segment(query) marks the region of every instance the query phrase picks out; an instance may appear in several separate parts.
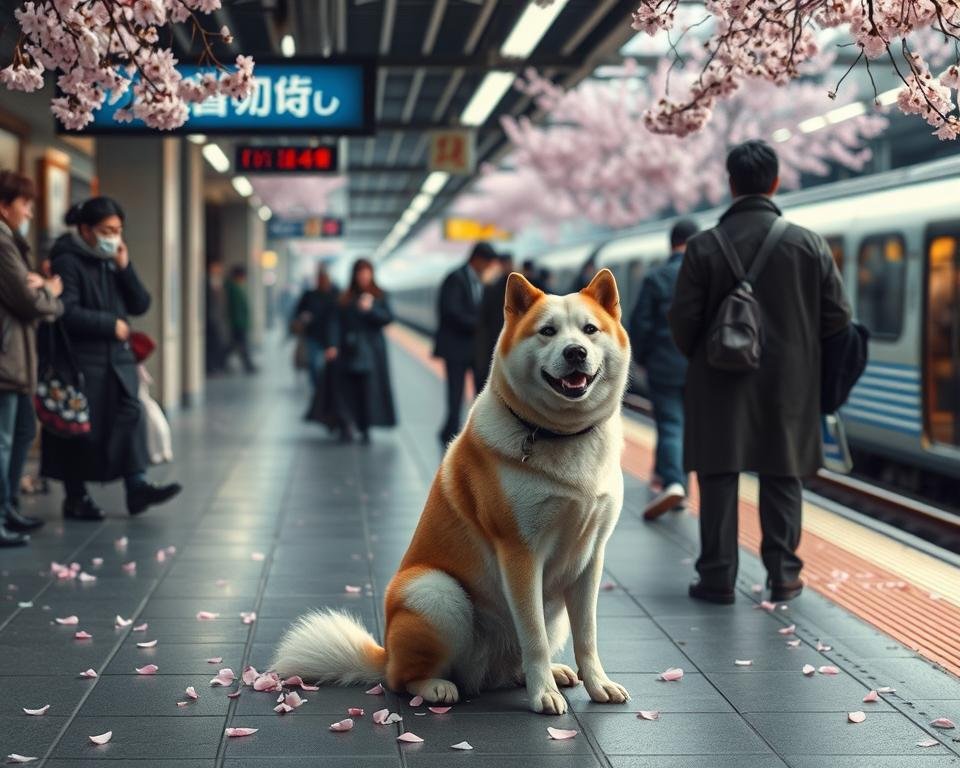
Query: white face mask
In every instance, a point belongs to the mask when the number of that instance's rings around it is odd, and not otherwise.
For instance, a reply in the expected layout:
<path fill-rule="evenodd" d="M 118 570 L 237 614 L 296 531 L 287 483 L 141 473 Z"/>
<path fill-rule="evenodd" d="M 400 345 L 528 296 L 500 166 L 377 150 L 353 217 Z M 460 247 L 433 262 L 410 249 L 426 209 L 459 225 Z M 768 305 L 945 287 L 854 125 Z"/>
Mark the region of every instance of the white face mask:
<path fill-rule="evenodd" d="M 21 223 L 18 228 L 18 232 L 24 239 L 28 237 L 31 223 L 29 219 L 24 219 Z"/>
<path fill-rule="evenodd" d="M 107 255 L 114 256 L 117 254 L 121 241 L 121 236 L 111 236 L 107 237 L 101 236 L 97 236 L 97 248 Z"/>

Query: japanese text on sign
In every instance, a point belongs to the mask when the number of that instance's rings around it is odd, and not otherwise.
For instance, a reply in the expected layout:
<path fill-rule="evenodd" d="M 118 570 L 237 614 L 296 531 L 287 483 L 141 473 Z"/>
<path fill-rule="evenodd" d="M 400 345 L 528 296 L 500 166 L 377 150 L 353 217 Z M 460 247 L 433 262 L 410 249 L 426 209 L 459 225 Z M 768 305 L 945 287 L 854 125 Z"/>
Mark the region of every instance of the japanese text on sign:
<path fill-rule="evenodd" d="M 475 134 L 471 131 L 457 130 L 432 133 L 431 140 L 429 170 L 434 171 L 441 171 L 458 175 L 469 175 L 475 170 Z"/>

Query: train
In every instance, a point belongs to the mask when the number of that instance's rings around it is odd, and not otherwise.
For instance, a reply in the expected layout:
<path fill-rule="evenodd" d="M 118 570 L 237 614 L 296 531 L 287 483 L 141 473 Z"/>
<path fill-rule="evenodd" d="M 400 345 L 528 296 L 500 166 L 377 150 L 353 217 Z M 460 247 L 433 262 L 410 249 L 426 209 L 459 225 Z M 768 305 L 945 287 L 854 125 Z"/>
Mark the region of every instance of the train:
<path fill-rule="evenodd" d="M 955 492 L 955 480 L 960 478 L 960 160 L 959 156 L 781 194 L 775 198 L 788 220 L 819 232 L 827 241 L 842 275 L 855 318 L 870 330 L 869 365 L 840 414 L 856 456 L 884 460 L 902 473 L 891 480 L 902 486 L 926 484 L 927 474 L 948 479 Z M 668 233 L 676 219 L 662 219 L 607 236 L 564 245 L 535 255 L 532 259 L 548 278 L 551 291 L 567 292 L 587 265 L 611 269 L 617 278 L 626 314 L 631 311 L 645 273 L 669 255 Z M 397 317 L 428 333 L 435 329 L 438 282 L 435 271 L 432 278 L 393 293 Z M 726 206 L 689 214 L 703 228 L 714 225 Z"/>

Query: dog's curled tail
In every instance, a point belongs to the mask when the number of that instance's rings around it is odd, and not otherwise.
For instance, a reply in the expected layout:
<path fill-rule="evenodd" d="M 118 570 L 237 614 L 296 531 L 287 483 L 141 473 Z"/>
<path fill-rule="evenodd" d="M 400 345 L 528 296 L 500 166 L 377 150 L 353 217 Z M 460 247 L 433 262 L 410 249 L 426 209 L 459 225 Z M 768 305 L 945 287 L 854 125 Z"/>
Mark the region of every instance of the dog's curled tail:
<path fill-rule="evenodd" d="M 283 677 L 299 675 L 305 679 L 325 683 L 344 685 L 375 682 L 384 678 L 386 667 L 386 652 L 358 620 L 346 612 L 327 609 L 302 615 L 282 638 L 270 667 Z"/>

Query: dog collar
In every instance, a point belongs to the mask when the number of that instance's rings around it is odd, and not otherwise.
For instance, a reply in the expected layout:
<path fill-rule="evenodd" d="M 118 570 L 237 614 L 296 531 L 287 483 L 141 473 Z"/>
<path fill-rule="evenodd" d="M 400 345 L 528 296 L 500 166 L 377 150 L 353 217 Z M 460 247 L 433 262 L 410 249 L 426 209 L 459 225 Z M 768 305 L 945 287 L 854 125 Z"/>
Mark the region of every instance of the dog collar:
<path fill-rule="evenodd" d="M 584 429 L 574 433 L 556 432 L 528 421 L 518 414 L 501 398 L 504 405 L 511 414 L 527 431 L 521 445 L 521 463 L 525 463 L 532 455 L 533 446 L 538 439 L 558 439 L 579 437 L 592 432 L 597 425 L 591 425 Z"/>

